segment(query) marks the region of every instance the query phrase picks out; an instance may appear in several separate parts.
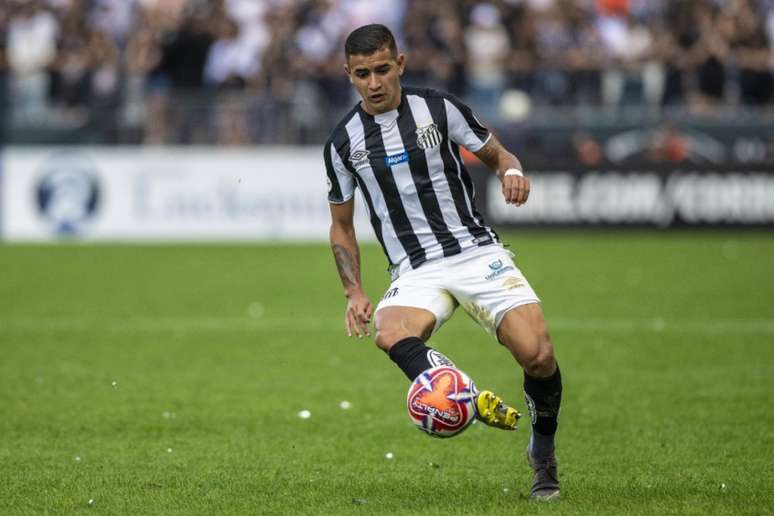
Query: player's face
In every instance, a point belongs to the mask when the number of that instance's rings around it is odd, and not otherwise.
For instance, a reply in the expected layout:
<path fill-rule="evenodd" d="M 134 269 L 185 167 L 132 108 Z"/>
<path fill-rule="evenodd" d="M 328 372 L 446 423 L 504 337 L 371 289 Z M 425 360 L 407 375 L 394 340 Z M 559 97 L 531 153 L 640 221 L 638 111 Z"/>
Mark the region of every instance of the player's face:
<path fill-rule="evenodd" d="M 401 95 L 400 78 L 405 68 L 405 58 L 404 54 L 393 55 L 388 47 L 386 46 L 369 55 L 356 54 L 349 56 L 348 62 L 345 66 L 345 70 L 349 77 L 351 82 L 362 98 L 363 107 L 366 112 L 373 115 L 393 110 L 399 106 Z"/>

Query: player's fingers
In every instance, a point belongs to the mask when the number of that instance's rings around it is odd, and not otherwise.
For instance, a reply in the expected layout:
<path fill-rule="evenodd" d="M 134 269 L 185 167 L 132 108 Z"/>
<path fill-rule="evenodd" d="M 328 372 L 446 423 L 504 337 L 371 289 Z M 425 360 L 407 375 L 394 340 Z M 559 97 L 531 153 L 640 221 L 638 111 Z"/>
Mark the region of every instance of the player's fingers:
<path fill-rule="evenodd" d="M 369 331 L 367 322 L 360 320 L 358 322 L 358 338 L 362 338 L 365 334 L 365 336 L 370 336 L 370 332 Z"/>
<path fill-rule="evenodd" d="M 360 318 L 363 322 L 369 322 L 370 318 L 370 303 L 364 303 L 359 307 L 359 311 L 358 311 Z"/>
<path fill-rule="evenodd" d="M 363 307 L 361 315 L 361 321 L 363 325 L 365 335 L 370 337 L 370 330 L 369 325 L 371 317 L 371 303 L 366 303 Z"/>
<path fill-rule="evenodd" d="M 506 177 L 503 183 L 502 188 L 502 192 L 506 203 L 510 205 L 513 201 L 513 182 L 511 177 Z"/>
<path fill-rule="evenodd" d="M 528 197 L 529 193 L 530 186 L 528 180 L 525 178 L 519 178 L 519 185 L 516 196 L 514 201 L 517 205 L 521 205 L 525 203 Z"/>
<path fill-rule="evenodd" d="M 506 203 L 511 204 L 515 203 L 518 196 L 518 184 L 517 177 L 509 176 L 504 179 L 503 185 L 503 192 L 505 199 Z"/>
<path fill-rule="evenodd" d="M 362 315 L 354 311 L 353 311 L 352 315 L 353 321 L 353 326 L 354 332 L 357 338 L 362 338 L 364 334 L 367 334 L 367 325 L 362 318 Z"/>
<path fill-rule="evenodd" d="M 358 338 L 362 338 L 365 333 L 366 333 L 367 325 L 365 324 L 359 307 L 353 307 L 352 312 L 353 326 L 355 333 Z"/>
<path fill-rule="evenodd" d="M 523 178 L 519 177 L 510 177 L 511 181 L 510 190 L 509 188 L 510 194 L 509 202 L 512 204 L 520 205 L 524 190 L 524 185 Z"/>
<path fill-rule="evenodd" d="M 356 319 L 352 311 L 348 309 L 346 313 L 346 318 L 348 334 L 351 337 L 354 332 L 357 336 L 357 328 Z"/>

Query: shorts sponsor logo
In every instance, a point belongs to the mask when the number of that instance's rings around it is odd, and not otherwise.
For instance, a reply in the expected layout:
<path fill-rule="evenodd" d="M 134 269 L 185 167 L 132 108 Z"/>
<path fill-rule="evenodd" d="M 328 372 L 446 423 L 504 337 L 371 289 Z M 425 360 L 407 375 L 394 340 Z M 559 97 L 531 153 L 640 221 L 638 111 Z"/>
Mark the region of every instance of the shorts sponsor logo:
<path fill-rule="evenodd" d="M 384 157 L 385 163 L 388 167 L 407 162 L 409 157 L 407 151 L 402 153 Z"/>
<path fill-rule="evenodd" d="M 524 282 L 520 278 L 514 277 L 510 277 L 505 279 L 503 283 L 503 287 L 507 290 L 515 290 L 524 286 Z"/>
<path fill-rule="evenodd" d="M 416 131 L 417 137 L 417 145 L 423 149 L 429 149 L 438 146 L 442 141 L 442 135 L 436 124 L 433 123 L 426 126 L 418 127 Z"/>
<path fill-rule="evenodd" d="M 513 266 L 508 265 L 504 265 L 502 260 L 499 259 L 489 264 L 489 268 L 494 271 L 484 277 L 486 280 L 490 281 L 498 277 L 506 272 L 516 270 Z"/>
<path fill-rule="evenodd" d="M 433 367 L 443 366 L 452 367 L 456 367 L 454 363 L 447 357 L 438 351 L 433 349 L 428 351 L 427 356 L 428 360 Z"/>
<path fill-rule="evenodd" d="M 371 151 L 365 150 L 358 150 L 350 154 L 350 161 L 355 169 L 362 167 L 369 164 L 369 160 L 368 157 Z"/>
<path fill-rule="evenodd" d="M 385 300 L 393 297 L 397 295 L 399 291 L 398 287 L 393 287 L 395 288 L 390 289 L 384 294 L 382 299 Z"/>

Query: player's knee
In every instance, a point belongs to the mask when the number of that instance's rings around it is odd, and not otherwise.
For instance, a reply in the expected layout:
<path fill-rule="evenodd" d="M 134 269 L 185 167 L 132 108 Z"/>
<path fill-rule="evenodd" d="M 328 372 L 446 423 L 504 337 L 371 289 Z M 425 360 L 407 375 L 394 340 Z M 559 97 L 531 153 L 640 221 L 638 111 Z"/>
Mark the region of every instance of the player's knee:
<path fill-rule="evenodd" d="M 404 338 L 409 336 L 405 331 L 398 326 L 392 325 L 385 325 L 381 327 L 377 327 L 376 335 L 374 340 L 377 347 L 388 353 L 391 348 L 392 346 Z"/>
<path fill-rule="evenodd" d="M 546 331 L 536 336 L 534 345 L 529 347 L 534 351 L 526 354 L 521 365 L 529 376 L 540 378 L 550 376 L 553 372 L 556 365 L 553 347 Z"/>

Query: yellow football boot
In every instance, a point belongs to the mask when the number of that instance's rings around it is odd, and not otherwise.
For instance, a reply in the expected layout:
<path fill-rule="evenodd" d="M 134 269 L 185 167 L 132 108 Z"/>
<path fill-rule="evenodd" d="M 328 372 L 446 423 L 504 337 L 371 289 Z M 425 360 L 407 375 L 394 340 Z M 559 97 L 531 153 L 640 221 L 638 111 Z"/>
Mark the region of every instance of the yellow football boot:
<path fill-rule="evenodd" d="M 476 406 L 477 418 L 484 423 L 489 426 L 506 430 L 513 430 L 517 429 L 518 420 L 521 418 L 521 414 L 515 409 L 505 404 L 502 399 L 491 391 L 485 390 L 479 392 L 476 401 Z"/>

